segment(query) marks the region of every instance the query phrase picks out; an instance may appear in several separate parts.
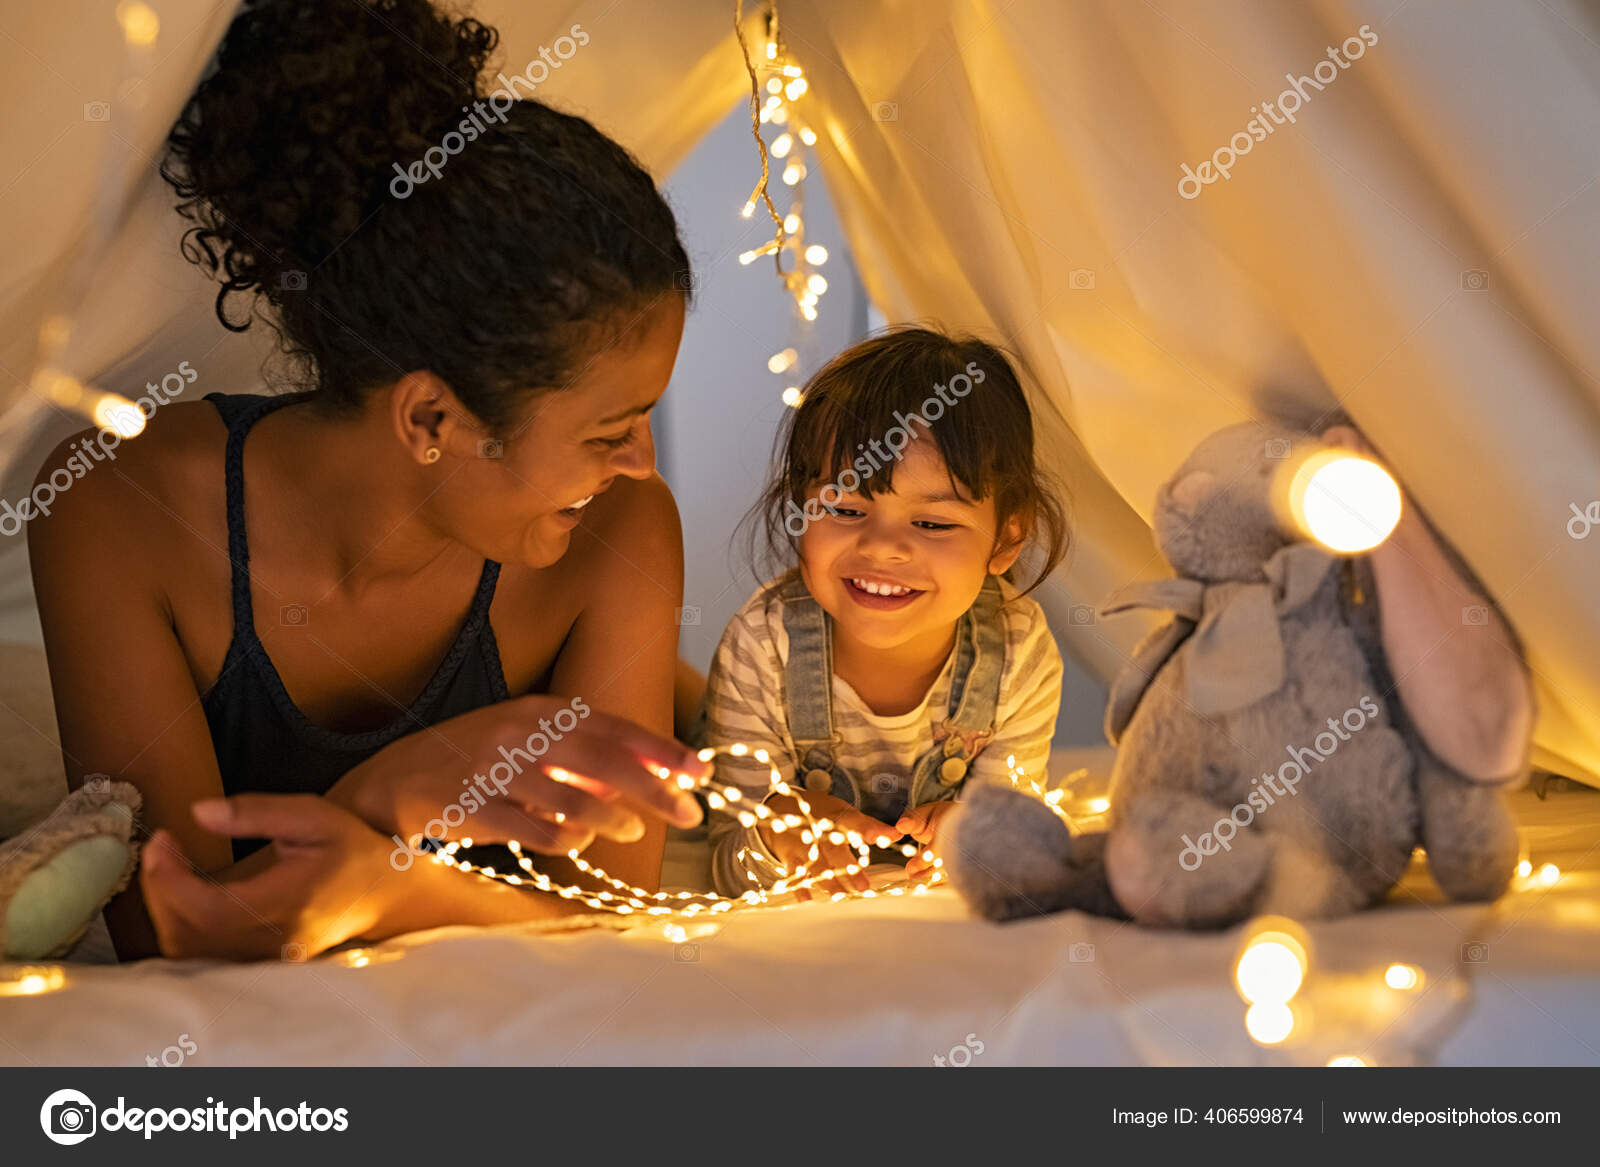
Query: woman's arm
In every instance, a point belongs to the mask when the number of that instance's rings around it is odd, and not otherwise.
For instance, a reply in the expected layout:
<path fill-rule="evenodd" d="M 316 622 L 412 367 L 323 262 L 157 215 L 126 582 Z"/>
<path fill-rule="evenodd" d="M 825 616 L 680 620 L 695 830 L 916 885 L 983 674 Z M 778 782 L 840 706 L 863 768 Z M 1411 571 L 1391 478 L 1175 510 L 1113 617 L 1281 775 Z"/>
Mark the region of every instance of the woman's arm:
<path fill-rule="evenodd" d="M 142 823 L 169 829 L 200 871 L 220 872 L 232 862 L 229 840 L 206 833 L 188 815 L 193 801 L 221 794 L 221 782 L 200 700 L 176 634 L 167 598 L 153 570 L 152 540 L 162 536 L 150 528 L 167 524 L 143 491 L 126 487 L 122 465 L 96 467 L 57 497 L 51 515 L 35 517 L 28 530 L 29 552 L 68 784 L 75 789 L 87 774 L 104 773 L 135 785 L 143 795 Z M 154 937 L 135 886 L 116 898 L 107 913 L 115 943 L 124 956 L 153 953 Z M 41 477 L 64 461 L 72 438 L 47 458 Z"/>

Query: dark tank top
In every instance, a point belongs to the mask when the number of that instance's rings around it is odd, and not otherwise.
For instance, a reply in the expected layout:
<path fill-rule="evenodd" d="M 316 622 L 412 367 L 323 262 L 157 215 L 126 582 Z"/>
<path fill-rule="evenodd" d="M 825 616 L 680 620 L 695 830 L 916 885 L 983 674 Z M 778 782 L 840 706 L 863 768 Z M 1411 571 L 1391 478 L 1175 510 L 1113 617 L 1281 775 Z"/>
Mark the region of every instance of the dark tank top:
<path fill-rule="evenodd" d="M 233 637 L 217 680 L 202 700 L 225 793 L 324 793 L 345 773 L 397 738 L 455 716 L 509 697 L 489 614 L 501 564 L 486 559 L 473 600 L 454 642 L 418 698 L 387 725 L 373 731 L 345 733 L 314 725 L 293 702 L 254 628 L 244 501 L 243 446 L 250 428 L 264 415 L 307 395 L 274 396 L 210 394 L 205 398 L 216 406 L 227 427 L 225 466 L 228 539 L 232 576 Z M 236 840 L 235 854 L 238 858 L 259 846 L 259 841 Z M 290 606 L 279 617 L 292 621 L 296 611 Z"/>

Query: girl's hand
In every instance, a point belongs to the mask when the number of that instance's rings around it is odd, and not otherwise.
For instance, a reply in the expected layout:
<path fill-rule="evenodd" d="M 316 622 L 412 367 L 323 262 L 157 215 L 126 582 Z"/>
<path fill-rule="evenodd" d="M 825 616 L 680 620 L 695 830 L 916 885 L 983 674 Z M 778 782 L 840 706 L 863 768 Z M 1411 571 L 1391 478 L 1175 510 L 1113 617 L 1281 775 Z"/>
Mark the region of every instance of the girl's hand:
<path fill-rule="evenodd" d="M 775 833 L 765 820 L 758 829 L 765 845 L 792 874 L 803 864 L 812 873 L 833 869 L 840 873 L 834 878 L 810 886 L 817 894 L 868 890 L 869 882 L 863 870 L 852 874 L 843 871 L 847 866 L 860 863 L 858 853 L 848 842 L 835 844 L 825 837 L 818 842 L 820 857 L 814 862 L 808 862 L 810 846 L 801 841 L 799 828 Z M 831 795 L 808 793 L 805 798 L 813 817 L 831 819 L 840 832 L 857 832 L 870 844 L 880 837 L 893 834 L 887 825 L 866 815 L 844 801 Z M 766 805 L 779 815 L 800 813 L 796 796 L 780 795 L 768 799 Z M 796 894 L 802 899 L 812 898 L 805 888 Z"/>
<path fill-rule="evenodd" d="M 687 828 L 701 822 L 699 803 L 676 782 L 680 774 L 699 779 L 713 770 L 684 745 L 564 698 L 536 694 L 472 711 L 391 743 L 336 783 L 327 796 L 378 829 L 408 843 L 421 833 L 436 838 L 471 838 L 476 842 L 518 842 L 531 850 L 555 855 L 586 848 L 598 835 L 621 842 L 637 841 L 644 833 L 643 812 Z M 564 720 L 577 721 L 563 732 L 559 727 Z"/>
<path fill-rule="evenodd" d="M 902 816 L 896 824 L 896 829 L 921 844 L 922 850 L 908 862 L 905 873 L 911 879 L 933 870 L 940 851 L 940 836 L 949 815 L 957 805 L 954 801 L 939 801 L 924 804 Z"/>
<path fill-rule="evenodd" d="M 195 870 L 169 831 L 157 830 L 144 848 L 140 874 L 141 890 L 164 957 L 198 957 L 303 959 L 374 929 L 403 890 L 403 876 L 386 861 L 391 844 L 348 811 L 316 795 L 249 794 L 197 802 L 191 807 L 195 819 L 207 832 L 228 837 L 269 837 L 273 844 L 235 866 L 225 883 Z"/>

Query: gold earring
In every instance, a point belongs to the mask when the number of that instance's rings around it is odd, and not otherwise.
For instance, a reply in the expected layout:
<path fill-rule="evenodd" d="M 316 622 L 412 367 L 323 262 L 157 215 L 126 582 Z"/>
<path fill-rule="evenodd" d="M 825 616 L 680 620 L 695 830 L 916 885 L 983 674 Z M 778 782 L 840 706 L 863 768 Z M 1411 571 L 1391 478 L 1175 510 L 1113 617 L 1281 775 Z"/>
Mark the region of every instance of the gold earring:
<path fill-rule="evenodd" d="M 437 462 L 441 456 L 441 450 L 437 447 L 429 447 L 426 451 L 424 457 L 426 462 L 430 464 Z"/>

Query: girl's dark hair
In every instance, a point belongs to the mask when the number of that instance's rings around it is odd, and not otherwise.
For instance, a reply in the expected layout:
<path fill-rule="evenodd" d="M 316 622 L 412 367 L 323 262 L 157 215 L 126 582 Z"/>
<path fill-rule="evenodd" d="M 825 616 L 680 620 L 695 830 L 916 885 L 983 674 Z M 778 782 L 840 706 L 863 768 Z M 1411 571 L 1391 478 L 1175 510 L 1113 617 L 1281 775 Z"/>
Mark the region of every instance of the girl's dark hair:
<path fill-rule="evenodd" d="M 481 75 L 499 34 L 476 20 L 451 18 L 424 0 L 248 0 L 227 35 L 213 68 L 171 131 L 163 175 L 180 196 L 180 212 L 197 224 L 184 235 L 184 254 L 222 280 L 215 310 L 226 328 L 244 331 L 260 295 L 288 353 L 306 367 L 322 401 L 351 406 L 370 388 L 423 368 L 440 377 L 481 422 L 497 432 L 514 422 L 531 392 L 561 386 L 660 297 L 688 295 L 690 266 L 671 211 L 648 175 L 622 147 L 584 120 L 528 99 L 490 104 Z M 402 187 L 401 175 L 448 138 L 458 151 L 437 150 L 438 173 Z"/>
<path fill-rule="evenodd" d="M 774 475 L 746 519 L 753 542 L 763 545 L 770 564 L 792 564 L 796 541 L 791 526 L 820 482 L 838 484 L 847 470 L 860 480 L 855 493 L 870 499 L 875 492 L 891 490 L 896 463 L 890 434 L 899 429 L 919 438 L 930 433 L 952 479 L 977 500 L 995 498 L 997 531 L 1015 517 L 1039 551 L 1036 574 L 1022 594 L 1034 590 L 1060 564 L 1069 544 L 1069 525 L 1058 489 L 1036 460 L 1031 407 L 1011 365 L 998 348 L 970 336 L 950 336 L 922 327 L 901 327 L 879 334 L 840 353 L 810 379 L 778 435 Z"/>

